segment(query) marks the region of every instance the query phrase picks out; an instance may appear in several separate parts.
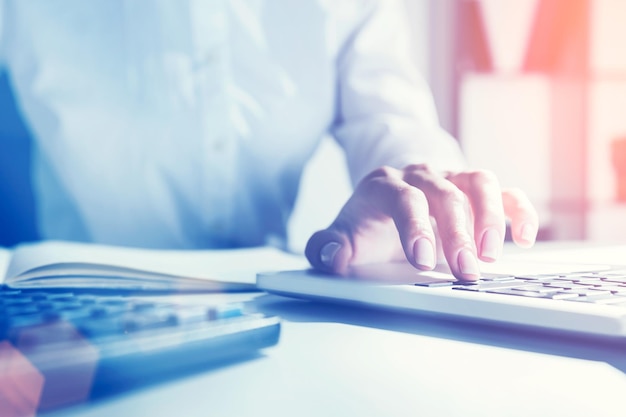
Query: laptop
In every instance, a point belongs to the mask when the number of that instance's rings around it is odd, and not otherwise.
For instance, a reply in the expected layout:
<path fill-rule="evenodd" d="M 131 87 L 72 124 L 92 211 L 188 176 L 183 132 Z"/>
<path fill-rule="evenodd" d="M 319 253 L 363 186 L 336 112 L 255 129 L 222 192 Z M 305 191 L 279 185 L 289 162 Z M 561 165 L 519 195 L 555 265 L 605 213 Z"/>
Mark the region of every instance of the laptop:
<path fill-rule="evenodd" d="M 586 336 L 626 340 L 626 266 L 598 263 L 558 262 L 564 260 L 596 261 L 593 257 L 580 257 L 577 251 L 563 251 L 551 261 L 549 253 L 532 262 L 523 258 L 515 258 L 492 264 L 483 264 L 483 276 L 477 282 L 462 282 L 455 280 L 445 265 L 439 265 L 434 271 L 421 272 L 405 262 L 353 266 L 345 276 L 332 276 L 309 269 L 260 273 L 256 276 L 259 289 L 280 295 L 418 314 L 486 323 L 493 323 L 580 334 Z M 613 258 L 625 259 L 620 253 L 626 254 L 626 247 L 612 249 Z M 595 248 L 597 254 L 608 253 L 601 248 Z"/>

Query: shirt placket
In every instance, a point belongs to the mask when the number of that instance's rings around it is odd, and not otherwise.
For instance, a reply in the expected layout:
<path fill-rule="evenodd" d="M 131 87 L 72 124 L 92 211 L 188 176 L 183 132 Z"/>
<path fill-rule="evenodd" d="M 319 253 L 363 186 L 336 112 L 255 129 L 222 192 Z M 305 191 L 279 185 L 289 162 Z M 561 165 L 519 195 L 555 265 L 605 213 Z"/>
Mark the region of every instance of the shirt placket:
<path fill-rule="evenodd" d="M 190 7 L 194 70 L 193 72 L 195 91 L 197 95 L 197 107 L 202 139 L 201 150 L 203 154 L 201 167 L 202 207 L 208 233 L 223 240 L 232 224 L 233 198 L 235 190 L 235 136 L 230 124 L 228 89 L 231 82 L 229 39 L 229 25 L 227 0 L 191 0 Z"/>

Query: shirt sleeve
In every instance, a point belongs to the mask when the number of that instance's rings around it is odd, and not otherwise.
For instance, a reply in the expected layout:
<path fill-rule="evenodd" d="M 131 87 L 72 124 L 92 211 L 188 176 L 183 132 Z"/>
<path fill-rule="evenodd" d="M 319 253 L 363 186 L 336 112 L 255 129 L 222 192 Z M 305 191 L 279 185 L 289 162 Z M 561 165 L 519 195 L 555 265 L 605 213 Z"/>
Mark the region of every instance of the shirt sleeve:
<path fill-rule="evenodd" d="M 397 0 L 379 0 L 370 2 L 367 11 L 345 43 L 338 58 L 338 94 L 337 115 L 332 131 L 333 135 L 345 151 L 352 180 L 355 184 L 372 170 L 383 165 L 399 168 L 416 163 L 427 163 L 435 169 L 456 171 L 464 167 L 465 163 L 457 142 L 439 126 L 433 99 L 428 86 L 419 74 L 410 54 L 410 33 L 404 11 L 404 3 Z"/>

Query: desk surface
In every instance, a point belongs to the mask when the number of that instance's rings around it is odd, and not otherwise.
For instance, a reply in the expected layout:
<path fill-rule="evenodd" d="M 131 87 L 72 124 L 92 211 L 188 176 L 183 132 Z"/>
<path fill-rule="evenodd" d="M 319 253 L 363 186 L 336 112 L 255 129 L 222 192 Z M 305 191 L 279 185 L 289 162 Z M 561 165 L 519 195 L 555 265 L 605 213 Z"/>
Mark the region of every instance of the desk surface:
<path fill-rule="evenodd" d="M 398 314 L 295 300 L 272 295 L 251 294 L 207 296 L 202 297 L 248 298 L 248 308 L 283 317 L 282 337 L 278 346 L 265 350 L 260 357 L 145 387 L 97 402 L 62 410 L 54 416 L 219 416 L 510 416 L 626 416 L 626 348 L 622 346 L 592 344 L 569 338 L 547 336 Z"/>

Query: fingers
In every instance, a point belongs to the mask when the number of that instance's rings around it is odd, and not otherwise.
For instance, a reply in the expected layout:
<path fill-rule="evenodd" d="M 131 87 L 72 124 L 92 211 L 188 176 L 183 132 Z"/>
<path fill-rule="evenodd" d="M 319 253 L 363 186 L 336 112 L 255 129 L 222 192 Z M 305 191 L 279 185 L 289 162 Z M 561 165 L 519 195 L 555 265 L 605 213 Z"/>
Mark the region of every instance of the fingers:
<path fill-rule="evenodd" d="M 457 278 L 465 280 L 477 280 L 480 274 L 474 242 L 468 228 L 470 221 L 467 206 L 467 197 L 456 185 L 439 174 L 422 165 L 406 167 L 404 179 L 408 183 L 422 190 L 427 199 L 430 209 L 430 214 L 434 216 L 436 221 L 443 251 L 451 271 Z"/>
<path fill-rule="evenodd" d="M 536 211 L 532 204 L 524 192 L 518 189 L 505 189 L 502 192 L 504 210 L 508 218 L 511 218 L 511 234 L 514 242 L 522 247 L 529 247 L 533 245 L 536 239 L 538 228 L 538 216 Z"/>
<path fill-rule="evenodd" d="M 362 181 L 342 210 L 337 219 L 329 228 L 313 235 L 308 244 L 305 253 L 313 266 L 323 271 L 343 273 L 349 264 L 354 264 L 389 260 L 397 257 L 396 252 L 398 237 L 405 257 L 415 267 L 424 270 L 433 269 L 436 263 L 435 246 L 435 237 L 430 221 L 428 204 L 423 192 L 403 181 L 400 170 L 382 168 L 375 171 Z"/>
<path fill-rule="evenodd" d="M 377 202 L 376 207 L 383 215 L 387 215 L 392 219 L 399 236 L 401 244 L 407 260 L 414 266 L 423 270 L 430 270 L 436 265 L 435 250 L 435 236 L 430 221 L 428 202 L 423 192 L 402 180 L 400 171 L 393 170 L 389 176 L 387 172 L 381 172 L 378 177 L 369 182 L 365 182 L 363 187 L 362 194 L 371 201 Z"/>
<path fill-rule="evenodd" d="M 495 175 L 488 171 L 473 171 L 449 176 L 448 180 L 455 184 L 468 198 L 474 217 L 474 238 L 479 258 L 484 261 L 492 262 L 498 259 L 502 251 L 506 228 L 506 222 L 500 185 Z"/>
<path fill-rule="evenodd" d="M 325 272 L 339 274 L 344 274 L 352 258 L 352 246 L 348 239 L 347 234 L 339 232 L 331 227 L 328 229 L 316 232 L 309 240 L 305 249 L 305 255 L 314 268 Z"/>

